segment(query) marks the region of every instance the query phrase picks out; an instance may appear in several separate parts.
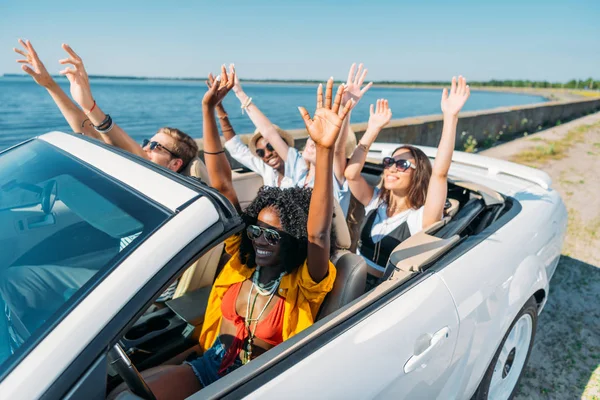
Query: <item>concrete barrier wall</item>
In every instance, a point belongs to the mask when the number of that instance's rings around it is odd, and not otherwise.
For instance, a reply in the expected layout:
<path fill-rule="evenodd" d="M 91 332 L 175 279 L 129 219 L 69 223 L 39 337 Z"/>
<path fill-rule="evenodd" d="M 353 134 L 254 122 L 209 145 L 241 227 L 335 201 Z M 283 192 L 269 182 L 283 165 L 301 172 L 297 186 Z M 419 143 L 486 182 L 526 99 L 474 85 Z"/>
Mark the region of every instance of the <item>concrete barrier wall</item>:
<path fill-rule="evenodd" d="M 456 149 L 464 151 L 474 151 L 491 147 L 498 142 L 506 141 L 530 133 L 600 110 L 600 99 L 552 102 L 461 113 L 457 129 Z M 403 143 L 430 146 L 438 146 L 442 128 L 442 115 L 432 115 L 394 120 L 379 134 L 377 142 Z M 295 138 L 295 147 L 300 149 L 304 146 L 308 133 L 303 129 L 287 131 Z M 366 122 L 351 125 L 359 140 L 367 126 Z M 246 143 L 252 135 L 240 135 Z M 230 159 L 234 168 L 239 166 L 235 160 Z M 203 149 L 202 140 L 198 139 L 199 149 Z"/>

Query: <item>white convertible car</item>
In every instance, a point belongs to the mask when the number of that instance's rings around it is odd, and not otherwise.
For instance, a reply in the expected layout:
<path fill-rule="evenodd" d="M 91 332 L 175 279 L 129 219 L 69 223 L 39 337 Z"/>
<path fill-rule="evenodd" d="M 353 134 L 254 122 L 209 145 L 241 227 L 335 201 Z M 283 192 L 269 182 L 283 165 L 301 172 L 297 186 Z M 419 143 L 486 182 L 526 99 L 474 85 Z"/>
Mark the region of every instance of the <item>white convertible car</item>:
<path fill-rule="evenodd" d="M 132 390 L 119 398 L 154 398 L 138 372 L 160 364 L 197 343 L 207 297 L 219 266 L 224 239 L 244 228 L 240 217 L 222 196 L 199 180 L 173 173 L 139 158 L 81 136 L 52 132 L 0 152 L 0 293 L 2 297 L 0 320 L 0 399 L 102 399 L 123 380 Z M 545 172 L 476 155 L 456 152 L 451 166 L 446 217 L 439 223 L 405 241 L 393 251 L 384 274 L 369 270 L 362 259 L 350 251 L 354 244 L 344 219 L 335 219 L 339 237 L 334 261 L 339 272 L 333 290 L 328 296 L 314 325 L 197 393 L 190 398 L 287 398 L 506 399 L 513 395 L 532 348 L 537 320 L 549 293 L 549 283 L 558 262 L 568 217 L 563 203 Z M 244 205 L 252 199 L 261 181 L 254 173 L 235 171 L 234 184 Z M 372 147 L 363 174 L 376 183 L 382 168 L 376 163 L 398 146 L 378 143 Z M 177 282 L 174 298 L 159 308 L 152 304 L 171 283 Z M 198 161 L 194 162 L 187 175 L 203 174 Z M 436 149 L 422 148 L 433 160 Z"/>

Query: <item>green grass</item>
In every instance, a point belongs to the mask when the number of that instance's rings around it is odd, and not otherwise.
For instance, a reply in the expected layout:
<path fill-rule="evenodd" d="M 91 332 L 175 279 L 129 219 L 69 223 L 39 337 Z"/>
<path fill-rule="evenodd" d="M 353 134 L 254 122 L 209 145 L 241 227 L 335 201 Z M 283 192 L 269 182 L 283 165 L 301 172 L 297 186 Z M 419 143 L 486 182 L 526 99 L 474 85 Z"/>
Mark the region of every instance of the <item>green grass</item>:
<path fill-rule="evenodd" d="M 562 138 L 558 140 L 549 141 L 542 145 L 522 151 L 511 158 L 511 160 L 518 163 L 536 167 L 549 161 L 554 160 L 558 160 L 566 157 L 569 148 L 573 145 L 584 141 L 584 134 L 594 127 L 600 127 L 600 122 L 593 125 L 585 125 L 572 129 Z M 539 138 L 534 138 L 531 140 L 538 139 Z"/>

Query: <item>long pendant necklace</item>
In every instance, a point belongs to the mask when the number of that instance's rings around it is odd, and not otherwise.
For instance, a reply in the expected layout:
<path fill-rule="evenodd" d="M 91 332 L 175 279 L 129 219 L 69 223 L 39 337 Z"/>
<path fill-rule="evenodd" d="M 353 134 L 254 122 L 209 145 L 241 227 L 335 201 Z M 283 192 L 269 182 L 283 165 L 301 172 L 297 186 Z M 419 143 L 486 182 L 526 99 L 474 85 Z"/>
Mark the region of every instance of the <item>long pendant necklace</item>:
<path fill-rule="evenodd" d="M 249 291 L 247 302 L 247 309 L 245 323 L 248 337 L 244 353 L 242 357 L 242 363 L 246 364 L 252 359 L 252 348 L 258 323 L 262 317 L 263 314 L 272 300 L 278 287 L 282 277 L 286 274 L 283 271 L 278 278 L 265 285 L 260 284 L 259 281 L 260 267 L 257 267 L 256 273 L 254 275 L 252 281 L 252 285 Z M 251 318 L 254 313 L 254 309 L 256 301 L 259 295 L 265 296 L 269 296 L 269 298 L 259 314 L 257 318 Z M 252 302 L 252 306 L 250 308 L 250 301 L 254 288 L 256 288 L 256 294 Z M 254 329 L 250 328 L 253 322 L 255 322 Z"/>

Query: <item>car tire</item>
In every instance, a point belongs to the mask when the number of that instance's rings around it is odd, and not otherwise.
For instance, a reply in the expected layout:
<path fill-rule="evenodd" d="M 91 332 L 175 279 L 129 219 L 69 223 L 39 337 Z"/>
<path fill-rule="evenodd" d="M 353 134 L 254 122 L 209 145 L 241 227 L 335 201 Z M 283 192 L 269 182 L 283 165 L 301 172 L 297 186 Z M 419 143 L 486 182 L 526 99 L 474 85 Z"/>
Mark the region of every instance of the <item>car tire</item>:
<path fill-rule="evenodd" d="M 471 400 L 504 400 L 513 398 L 526 365 L 530 356 L 533 345 L 537 323 L 537 317 L 538 307 L 535 298 L 531 297 L 515 317 L 489 365 L 483 378 L 477 390 Z"/>

